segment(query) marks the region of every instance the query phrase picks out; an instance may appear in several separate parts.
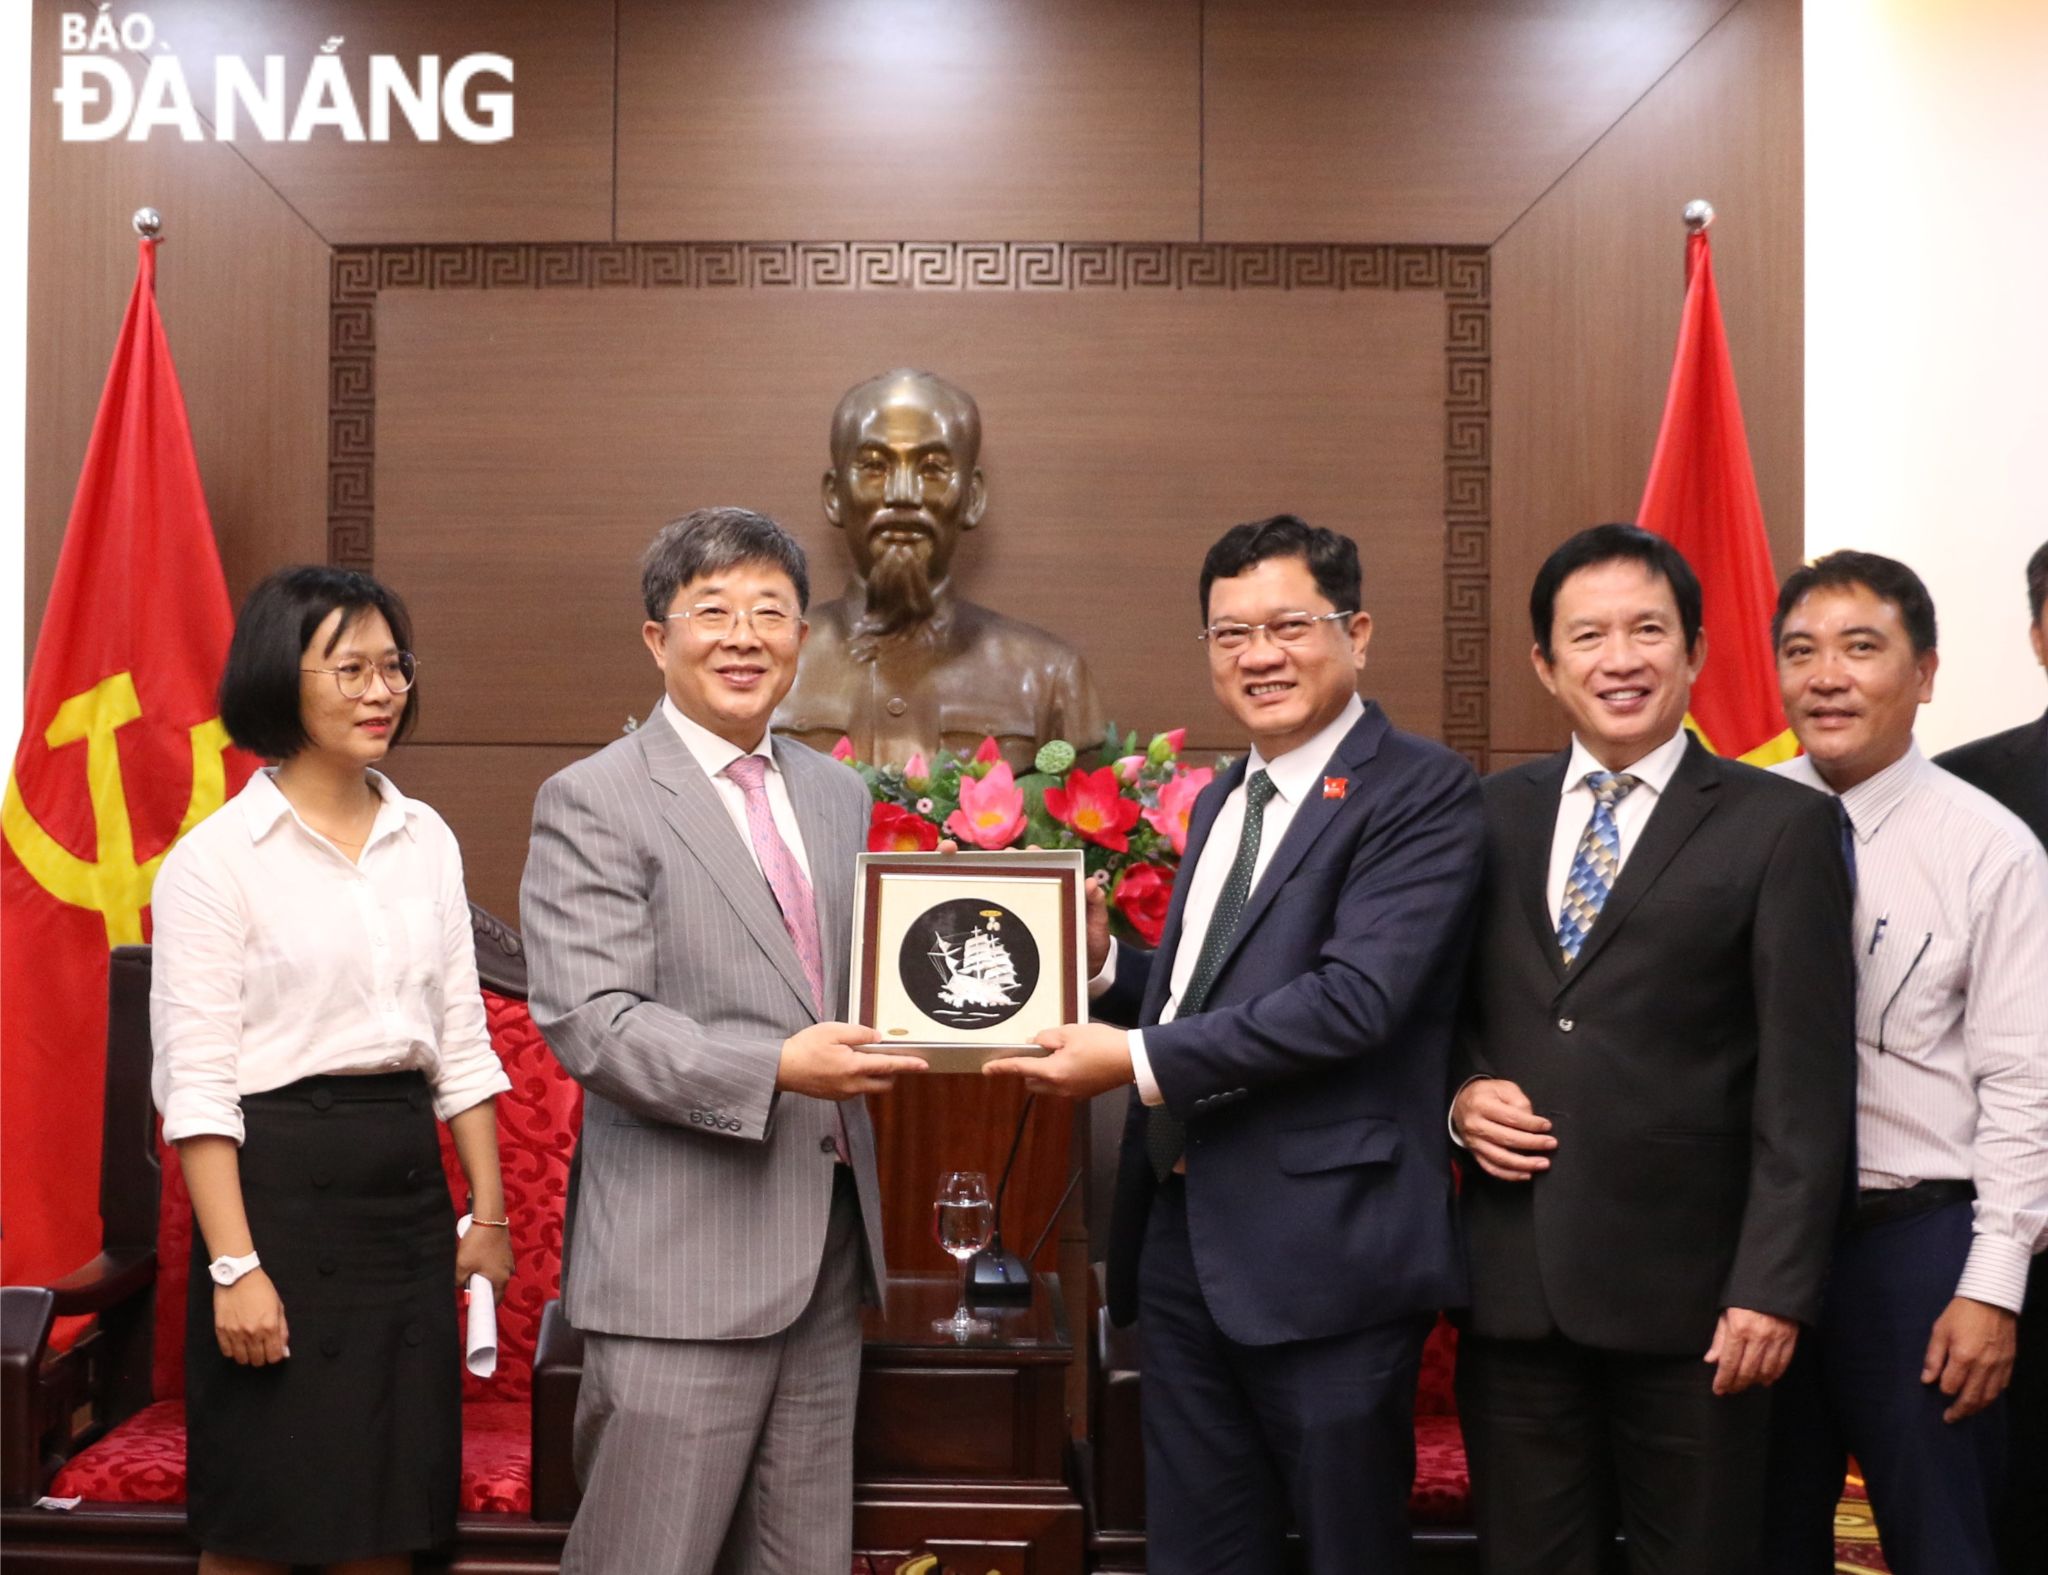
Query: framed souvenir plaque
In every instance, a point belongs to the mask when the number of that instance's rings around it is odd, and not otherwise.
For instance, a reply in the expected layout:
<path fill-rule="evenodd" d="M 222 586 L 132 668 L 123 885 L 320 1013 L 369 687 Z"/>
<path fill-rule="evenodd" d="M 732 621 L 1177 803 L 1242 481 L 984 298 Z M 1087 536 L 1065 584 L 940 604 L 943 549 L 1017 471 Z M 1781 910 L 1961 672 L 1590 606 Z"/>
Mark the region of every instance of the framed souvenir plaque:
<path fill-rule="evenodd" d="M 1086 1018 L 1084 867 L 1080 850 L 1044 852 L 866 853 L 859 855 L 851 975 L 853 1020 L 881 1031 L 875 1049 L 900 1049 L 924 1056 L 934 1072 L 976 1072 L 984 1062 L 1004 1056 L 1044 1054 L 1032 1041 L 1039 1032 Z"/>

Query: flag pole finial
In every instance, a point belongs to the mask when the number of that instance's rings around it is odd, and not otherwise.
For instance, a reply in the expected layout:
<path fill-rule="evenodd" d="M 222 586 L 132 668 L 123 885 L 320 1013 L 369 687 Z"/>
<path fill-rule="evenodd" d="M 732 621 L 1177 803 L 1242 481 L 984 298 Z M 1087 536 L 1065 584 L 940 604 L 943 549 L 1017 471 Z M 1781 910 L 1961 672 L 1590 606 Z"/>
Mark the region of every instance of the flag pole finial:
<path fill-rule="evenodd" d="M 162 215 L 152 207 L 145 206 L 136 210 L 132 218 L 132 223 L 135 230 L 141 237 L 152 240 L 160 239 L 163 226 Z"/>
<path fill-rule="evenodd" d="M 1714 221 L 1715 211 L 1711 203 L 1704 199 L 1694 199 L 1685 206 L 1682 215 L 1683 220 L 1690 233 L 1701 233 Z"/>

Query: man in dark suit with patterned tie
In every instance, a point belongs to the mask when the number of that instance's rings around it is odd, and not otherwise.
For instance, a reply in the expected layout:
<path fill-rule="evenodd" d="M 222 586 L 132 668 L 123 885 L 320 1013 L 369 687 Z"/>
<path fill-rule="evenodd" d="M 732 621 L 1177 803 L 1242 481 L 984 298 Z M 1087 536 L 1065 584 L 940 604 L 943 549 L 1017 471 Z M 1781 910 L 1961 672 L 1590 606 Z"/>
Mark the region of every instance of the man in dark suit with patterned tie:
<path fill-rule="evenodd" d="M 1767 1393 L 1820 1304 L 1830 1243 L 1846 1200 L 1855 1075 L 1849 881 L 1833 811 L 1764 772 L 1714 756 L 1683 729 L 1691 685 L 1706 657 L 1698 579 L 1670 543 L 1632 526 L 1606 525 L 1573 536 L 1540 569 L 1531 597 L 1535 671 L 1573 727 L 1569 750 L 1487 779 L 1484 884 L 1451 1126 L 1472 1159 L 1461 1200 L 1472 1286 L 1457 1381 L 1487 1575 L 1596 1575 L 1620 1525 L 1632 1575 L 1740 1575 L 1753 1567 L 1768 1421 Z"/>
<path fill-rule="evenodd" d="M 1099 1021 L 1043 1035 L 1050 1057 L 991 1064 L 1040 1090 L 1083 1096 L 1135 1084 L 1121 1157 L 1108 1275 L 1111 1316 L 1140 1326 L 1149 1568 L 1162 1573 L 1279 1571 L 1288 1521 L 1300 1530 L 1312 1572 L 1400 1571 L 1410 1556 L 1406 1508 L 1414 1467 L 1412 1408 L 1420 1350 L 1437 1309 L 1461 1296 L 1441 1106 L 1481 846 L 1478 786 L 1469 765 L 1442 746 L 1399 731 L 1355 690 L 1371 634 L 1354 543 L 1281 516 L 1231 529 L 1208 553 L 1199 600 L 1213 692 L 1251 739 L 1251 756 L 1217 778 L 1197 800 L 1159 951 L 1111 947 L 1099 892 L 1090 909 Z"/>
<path fill-rule="evenodd" d="M 1945 752 L 1934 763 L 1991 796 L 2023 820 L 2038 839 L 2048 846 L 2048 711 L 2036 720 Z M 2048 1253 L 2037 1254 L 2028 1282 L 2012 1382 L 2006 1394 L 2010 1416 L 2009 1482 L 2015 1484 L 2048 1482 Z M 2048 1495 L 2035 1491 L 2009 1492 L 2000 1530 L 2000 1552 L 2008 1575 L 2048 1575 Z M 2033 553 L 2026 567 L 2030 641 L 2036 662 L 2048 670 L 2048 541 Z"/>

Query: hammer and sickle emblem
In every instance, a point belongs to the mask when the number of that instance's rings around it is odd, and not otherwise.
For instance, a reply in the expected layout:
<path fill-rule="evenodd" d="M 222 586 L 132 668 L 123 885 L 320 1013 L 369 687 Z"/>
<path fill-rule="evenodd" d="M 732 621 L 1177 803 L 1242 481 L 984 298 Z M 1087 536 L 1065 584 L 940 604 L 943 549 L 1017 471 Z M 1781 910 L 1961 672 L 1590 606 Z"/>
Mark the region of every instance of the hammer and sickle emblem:
<path fill-rule="evenodd" d="M 144 715 L 131 674 L 122 672 L 63 702 L 44 733 L 44 743 L 53 750 L 83 739 L 87 745 L 87 785 L 95 819 L 96 859 L 84 860 L 56 840 L 34 819 L 10 773 L 0 814 L 5 839 L 32 878 L 58 900 L 102 914 L 110 946 L 142 942 L 141 916 L 163 853 L 138 863 L 116 739 L 117 730 Z M 231 741 L 217 716 L 189 728 L 192 771 L 189 802 L 173 843 L 226 801 L 224 753 Z"/>

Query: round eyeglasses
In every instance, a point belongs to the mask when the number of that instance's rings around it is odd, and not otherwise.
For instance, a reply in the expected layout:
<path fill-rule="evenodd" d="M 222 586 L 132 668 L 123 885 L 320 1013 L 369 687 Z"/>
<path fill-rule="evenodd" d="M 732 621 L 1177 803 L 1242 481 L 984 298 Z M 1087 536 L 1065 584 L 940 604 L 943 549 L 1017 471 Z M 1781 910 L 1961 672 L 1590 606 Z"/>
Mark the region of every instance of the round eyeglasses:
<path fill-rule="evenodd" d="M 341 695 L 347 699 L 359 699 L 369 692 L 372 675 L 381 678 L 389 693 L 401 694 L 409 690 L 415 682 L 418 662 L 412 652 L 399 651 L 374 663 L 358 659 L 347 660 L 332 668 L 302 668 L 301 672 L 333 675 Z"/>

